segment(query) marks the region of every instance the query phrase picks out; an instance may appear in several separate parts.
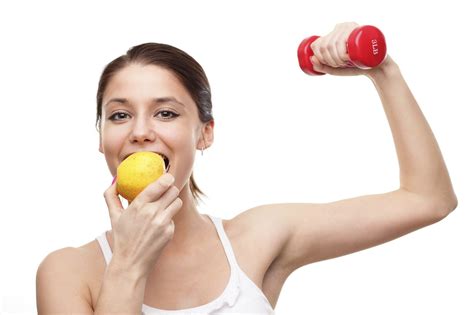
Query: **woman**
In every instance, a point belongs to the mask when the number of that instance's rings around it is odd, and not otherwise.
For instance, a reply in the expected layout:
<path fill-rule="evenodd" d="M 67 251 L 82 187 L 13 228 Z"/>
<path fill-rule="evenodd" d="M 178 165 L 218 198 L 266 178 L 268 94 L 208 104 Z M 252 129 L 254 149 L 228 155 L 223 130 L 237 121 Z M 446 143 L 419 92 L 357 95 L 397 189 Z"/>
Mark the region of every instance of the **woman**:
<path fill-rule="evenodd" d="M 396 63 L 388 56 L 379 67 L 368 70 L 344 67 L 348 61 L 345 44 L 349 35 L 358 25 L 354 23 L 343 23 L 336 26 L 332 32 L 316 41 L 312 46 L 315 55 L 312 59 L 314 70 L 334 75 L 364 75 L 371 79 L 379 94 L 393 134 L 400 166 L 400 189 L 382 194 L 370 195 L 327 203 L 301 204 L 267 204 L 248 209 L 229 221 L 200 214 L 195 202 L 201 192 L 193 179 L 192 168 L 196 150 L 204 150 L 212 145 L 214 124 L 209 84 L 203 71 L 197 62 L 185 53 L 171 46 L 150 43 L 134 47 L 106 67 L 100 80 L 97 96 L 97 121 L 100 128 L 100 152 L 104 154 L 111 173 L 115 176 L 117 167 L 126 156 L 136 151 L 153 151 L 166 156 L 169 172 L 149 186 L 126 207 L 121 204 L 114 181 L 104 194 L 113 228 L 95 240 L 78 248 L 65 248 L 49 254 L 39 266 L 37 274 L 37 306 L 40 314 L 57 313 L 157 313 L 272 313 L 285 280 L 294 270 L 307 264 L 348 254 L 386 242 L 442 219 L 457 207 L 457 201 L 443 158 L 428 124 L 404 80 Z"/>

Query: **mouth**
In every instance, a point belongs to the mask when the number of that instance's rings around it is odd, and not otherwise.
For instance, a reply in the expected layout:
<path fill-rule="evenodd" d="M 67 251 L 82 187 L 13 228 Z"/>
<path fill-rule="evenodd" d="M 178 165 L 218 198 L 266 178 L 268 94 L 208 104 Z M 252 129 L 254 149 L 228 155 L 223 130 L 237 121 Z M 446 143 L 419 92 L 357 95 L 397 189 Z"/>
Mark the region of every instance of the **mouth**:
<path fill-rule="evenodd" d="M 159 155 L 163 158 L 165 165 L 165 172 L 168 172 L 170 168 L 170 161 L 168 157 L 164 154 L 160 152 L 152 151 L 150 151 Z M 124 157 L 122 161 L 126 159 L 131 155 L 137 152 L 131 152 L 133 153 L 128 154 Z M 138 152 L 140 151 L 136 151 Z"/>
<path fill-rule="evenodd" d="M 165 165 L 165 172 L 168 172 L 170 167 L 170 165 L 169 158 L 163 154 L 161 153 L 159 153 L 155 152 L 158 154 L 163 158 Z"/>

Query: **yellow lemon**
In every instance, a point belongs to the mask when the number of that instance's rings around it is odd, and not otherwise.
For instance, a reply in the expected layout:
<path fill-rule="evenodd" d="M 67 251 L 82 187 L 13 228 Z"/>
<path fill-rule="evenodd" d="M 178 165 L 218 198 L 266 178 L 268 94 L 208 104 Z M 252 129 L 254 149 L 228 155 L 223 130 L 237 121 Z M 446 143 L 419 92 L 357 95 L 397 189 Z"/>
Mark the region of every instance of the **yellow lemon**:
<path fill-rule="evenodd" d="M 117 169 L 117 190 L 119 194 L 130 202 L 143 190 L 151 183 L 156 180 L 165 173 L 165 163 L 163 159 L 158 153 L 143 151 L 134 153 L 121 162 Z"/>

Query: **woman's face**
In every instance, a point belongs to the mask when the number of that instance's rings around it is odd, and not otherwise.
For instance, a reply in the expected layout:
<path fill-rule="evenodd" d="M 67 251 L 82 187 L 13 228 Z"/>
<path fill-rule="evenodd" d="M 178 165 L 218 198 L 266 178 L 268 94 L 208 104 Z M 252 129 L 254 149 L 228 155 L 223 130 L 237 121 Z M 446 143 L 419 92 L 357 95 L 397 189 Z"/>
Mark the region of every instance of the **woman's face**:
<path fill-rule="evenodd" d="M 152 65 L 146 65 L 132 64 L 121 70 L 112 77 L 108 84 L 104 93 L 102 107 L 102 116 L 99 151 L 104 154 L 110 171 L 115 177 L 118 165 L 131 153 L 139 151 L 152 151 L 161 153 L 168 157 L 170 164 L 169 172 L 175 177 L 175 184 L 181 191 L 191 175 L 196 150 L 203 146 L 208 147 L 212 142 L 213 123 L 209 123 L 206 127 L 200 122 L 196 105 L 185 88 L 171 71 Z M 205 142 L 202 140 L 205 134 Z"/>

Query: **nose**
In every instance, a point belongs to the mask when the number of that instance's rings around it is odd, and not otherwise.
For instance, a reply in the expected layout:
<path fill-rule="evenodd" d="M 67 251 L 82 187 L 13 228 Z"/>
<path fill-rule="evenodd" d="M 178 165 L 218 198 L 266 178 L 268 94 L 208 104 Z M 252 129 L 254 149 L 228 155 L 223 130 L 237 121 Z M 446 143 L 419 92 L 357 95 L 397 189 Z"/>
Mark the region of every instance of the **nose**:
<path fill-rule="evenodd" d="M 147 142 L 151 142 L 155 141 L 156 136 L 155 132 L 153 128 L 153 123 L 145 118 L 137 118 L 134 124 L 130 134 L 130 142 L 133 143 L 137 143 L 139 144 Z"/>

